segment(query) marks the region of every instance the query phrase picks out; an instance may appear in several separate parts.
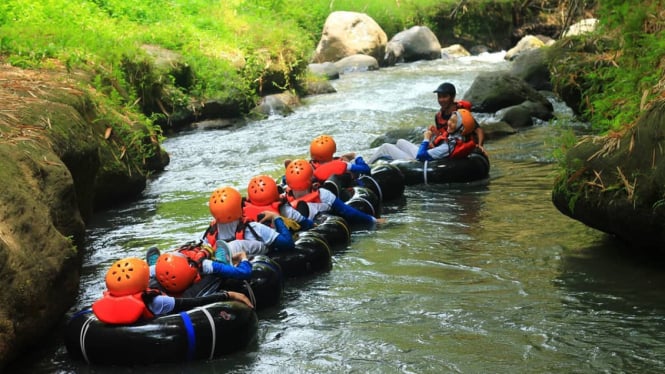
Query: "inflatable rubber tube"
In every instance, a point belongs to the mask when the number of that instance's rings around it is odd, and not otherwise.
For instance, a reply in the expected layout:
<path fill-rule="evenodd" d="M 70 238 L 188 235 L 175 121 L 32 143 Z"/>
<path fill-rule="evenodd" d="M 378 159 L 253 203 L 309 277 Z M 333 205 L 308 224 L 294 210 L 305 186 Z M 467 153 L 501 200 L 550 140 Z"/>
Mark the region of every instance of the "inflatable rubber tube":
<path fill-rule="evenodd" d="M 89 308 L 73 315 L 66 325 L 65 336 L 65 343 L 69 356 L 76 360 L 84 360 L 90 364 L 113 365 L 128 365 L 179 362 L 194 360 L 209 360 L 244 349 L 257 338 L 258 320 L 255 311 L 242 303 L 234 301 L 214 303 L 185 312 L 157 317 L 151 320 L 130 325 L 110 325 L 99 321 Z"/>

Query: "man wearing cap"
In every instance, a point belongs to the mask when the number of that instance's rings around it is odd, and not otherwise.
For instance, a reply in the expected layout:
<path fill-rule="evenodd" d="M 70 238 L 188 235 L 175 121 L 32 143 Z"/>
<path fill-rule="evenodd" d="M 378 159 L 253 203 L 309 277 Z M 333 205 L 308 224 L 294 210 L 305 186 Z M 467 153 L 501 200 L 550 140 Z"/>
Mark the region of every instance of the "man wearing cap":
<path fill-rule="evenodd" d="M 470 112 L 471 108 L 471 103 L 463 100 L 455 101 L 456 90 L 454 85 L 445 81 L 432 92 L 437 93 L 437 100 L 441 108 L 435 116 L 435 124 L 423 133 L 423 141 L 419 146 L 404 139 L 400 139 L 394 144 L 386 143 L 380 146 L 368 161 L 370 164 L 382 158 L 396 160 L 408 160 L 417 159 L 422 161 L 448 157 L 450 156 L 454 146 L 447 143 L 448 135 L 447 128 L 448 122 L 453 114 L 459 114 L 458 110 L 462 109 Z M 484 134 L 477 122 L 473 119 L 474 130 L 470 136 L 476 147 L 485 154 L 483 146 L 484 140 Z"/>
<path fill-rule="evenodd" d="M 441 137 L 446 135 L 445 132 L 447 126 L 447 122 L 453 113 L 460 109 L 471 110 L 471 102 L 464 100 L 455 101 L 456 91 L 455 86 L 449 82 L 445 82 L 440 85 L 433 92 L 437 94 L 437 100 L 441 108 L 435 116 L 435 124 L 429 128 L 431 141 L 430 148 L 435 147 L 443 140 Z M 484 141 L 484 133 L 481 127 L 476 122 L 472 135 L 477 148 L 486 153 L 483 147 Z"/>

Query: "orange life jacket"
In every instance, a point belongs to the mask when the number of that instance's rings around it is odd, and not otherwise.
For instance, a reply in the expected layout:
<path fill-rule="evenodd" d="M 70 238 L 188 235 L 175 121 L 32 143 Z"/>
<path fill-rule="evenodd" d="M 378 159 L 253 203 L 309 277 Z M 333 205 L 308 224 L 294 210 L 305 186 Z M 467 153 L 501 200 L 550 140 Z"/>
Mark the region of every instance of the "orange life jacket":
<path fill-rule="evenodd" d="M 213 247 L 215 246 L 218 232 L 216 223 L 212 223 L 208 228 L 205 234 L 207 242 Z M 242 221 L 236 229 L 234 238 L 225 238 L 224 241 L 240 240 L 244 240 L 244 231 L 245 225 Z"/>
<path fill-rule="evenodd" d="M 430 127 L 430 130 L 434 136 L 434 138 L 430 143 L 430 149 L 443 143 L 448 141 L 449 135 L 447 131 L 448 119 L 444 118 L 442 111 L 438 111 L 435 117 L 435 126 Z M 453 159 L 467 157 L 476 147 L 476 138 L 471 134 L 467 134 L 456 140 L 449 157 Z M 465 100 L 462 100 L 455 102 L 456 109 L 462 109 L 471 110 L 471 103 Z"/>
<path fill-rule="evenodd" d="M 449 116 L 445 119 L 441 110 L 439 110 L 435 116 L 435 126 L 430 127 L 430 131 L 433 131 L 434 136 L 440 136 L 439 132 L 445 132 L 445 136 L 447 137 L 447 133 L 446 129 Z M 460 109 L 464 109 L 470 111 L 471 109 L 471 102 L 464 100 L 461 100 L 454 102 L 455 108 L 453 111 Z"/>
<path fill-rule="evenodd" d="M 189 244 L 185 244 L 176 250 L 181 253 L 190 259 L 200 265 L 203 260 L 212 258 L 213 254 L 209 251 L 203 248 L 199 245 Z"/>
<path fill-rule="evenodd" d="M 475 139 L 471 136 L 460 139 L 456 139 L 453 147 L 449 157 L 453 159 L 458 158 L 463 158 L 468 156 L 476 148 L 476 144 Z M 448 135 L 447 131 L 444 131 L 445 135 L 438 136 L 435 140 L 430 143 L 430 148 L 440 145 L 444 141 L 448 142 Z"/>
<path fill-rule="evenodd" d="M 243 208 L 243 215 L 247 220 L 252 221 L 259 221 L 258 215 L 265 211 L 271 211 L 280 214 L 279 208 L 283 202 L 279 201 L 274 202 L 268 205 L 261 206 L 253 204 L 249 201 L 245 201 Z"/>
<path fill-rule="evenodd" d="M 101 321 L 108 324 L 131 324 L 143 319 L 149 319 L 154 317 L 153 313 L 148 309 L 142 298 L 144 291 L 135 294 L 117 297 L 112 295 L 106 290 L 101 298 L 92 304 L 92 309 L 97 318 Z"/>
<path fill-rule="evenodd" d="M 455 102 L 458 109 L 465 109 L 471 111 L 472 107 L 472 103 L 470 101 L 464 100 L 459 100 Z"/>
<path fill-rule="evenodd" d="M 463 142 L 457 141 L 449 157 L 452 159 L 468 157 L 476 147 L 475 140 L 471 139 Z"/>
<path fill-rule="evenodd" d="M 435 126 L 431 126 L 429 130 L 430 130 L 433 136 L 433 140 L 430 143 L 430 148 L 432 148 L 437 146 L 448 140 L 447 124 L 442 127 L 438 128 L 439 125 Z M 447 120 L 442 120 L 444 121 L 447 123 Z"/>
<path fill-rule="evenodd" d="M 334 175 L 343 174 L 347 172 L 347 163 L 340 158 L 336 158 L 331 161 L 322 163 L 315 161 L 310 161 L 311 164 L 314 170 L 313 174 L 316 179 L 320 182 L 324 182 L 332 176 Z"/>
<path fill-rule="evenodd" d="M 253 233 L 255 237 L 262 241 L 260 235 L 249 224 L 251 221 L 244 218 L 238 224 L 236 228 L 234 238 L 225 238 L 224 241 L 240 240 L 244 240 L 245 236 L 245 230 L 248 229 Z M 214 247 L 216 243 L 218 232 L 217 228 L 217 224 L 214 222 L 209 225 L 209 226 L 204 235 L 208 244 Z"/>
<path fill-rule="evenodd" d="M 299 201 L 303 201 L 309 203 L 320 203 L 321 201 L 319 191 L 318 189 L 313 189 L 307 194 L 301 197 L 297 198 L 294 197 L 293 192 L 289 189 L 287 189 L 286 196 L 288 202 L 296 209 Z"/>
<path fill-rule="evenodd" d="M 207 242 L 213 247 L 215 247 L 216 242 L 217 238 L 217 231 L 218 233 L 216 222 L 214 222 L 209 225 L 204 234 L 204 236 Z"/>

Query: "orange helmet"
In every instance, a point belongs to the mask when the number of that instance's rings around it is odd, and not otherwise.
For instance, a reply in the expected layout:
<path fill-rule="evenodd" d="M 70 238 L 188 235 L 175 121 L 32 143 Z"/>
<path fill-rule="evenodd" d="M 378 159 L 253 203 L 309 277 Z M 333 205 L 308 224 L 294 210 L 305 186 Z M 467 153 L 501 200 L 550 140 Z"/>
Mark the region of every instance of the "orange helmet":
<path fill-rule="evenodd" d="M 269 175 L 257 175 L 251 179 L 248 185 L 248 198 L 251 203 L 260 206 L 265 206 L 271 204 L 279 199 L 279 191 L 276 183 Z"/>
<path fill-rule="evenodd" d="M 332 161 L 334 153 L 336 152 L 336 144 L 334 140 L 331 136 L 327 135 L 320 135 L 312 140 L 310 147 L 310 155 L 312 160 L 320 162 L 327 162 Z"/>
<path fill-rule="evenodd" d="M 171 293 L 177 294 L 182 292 L 190 286 L 198 276 L 198 270 L 195 264 L 190 264 L 189 260 L 185 255 L 178 253 L 164 253 L 159 257 L 155 266 L 155 275 L 161 286 Z"/>
<path fill-rule="evenodd" d="M 236 189 L 226 186 L 215 190 L 211 195 L 209 201 L 209 208 L 212 215 L 218 223 L 227 223 L 235 221 L 242 217 L 242 196 Z"/>
<path fill-rule="evenodd" d="M 285 175 L 287 184 L 291 189 L 299 191 L 309 189 L 312 183 L 313 169 L 310 163 L 303 159 L 297 159 L 290 162 L 286 169 Z"/>
<path fill-rule="evenodd" d="M 472 115 L 470 111 L 466 109 L 458 109 L 456 113 L 457 117 L 457 126 L 459 126 L 461 120 L 461 125 L 463 126 L 462 135 L 468 135 L 472 133 L 475 128 L 475 120 Z"/>
<path fill-rule="evenodd" d="M 107 272 L 105 279 L 107 288 L 111 295 L 116 296 L 124 296 L 134 294 L 146 290 L 149 283 L 149 268 L 147 263 L 143 260 L 136 258 L 124 258 L 113 263 Z"/>

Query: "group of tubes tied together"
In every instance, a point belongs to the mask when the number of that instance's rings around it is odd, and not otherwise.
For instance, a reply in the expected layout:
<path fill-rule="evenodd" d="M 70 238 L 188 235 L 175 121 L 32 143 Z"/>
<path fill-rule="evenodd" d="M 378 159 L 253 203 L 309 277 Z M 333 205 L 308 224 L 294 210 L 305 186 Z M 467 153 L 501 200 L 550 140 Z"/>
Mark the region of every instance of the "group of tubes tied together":
<path fill-rule="evenodd" d="M 331 176 L 345 173 L 357 177 L 356 170 L 369 175 L 370 169 L 361 158 L 351 154 L 335 158 L 336 144 L 330 135 L 322 135 L 315 138 L 310 145 L 311 160 L 299 159 L 285 161 L 284 186 L 268 175 L 255 175 L 248 183 L 246 200 L 235 187 L 225 186 L 214 190 L 209 199 L 209 209 L 214 220 L 211 226 L 228 224 L 241 223 L 264 221 L 266 225 L 277 226 L 277 220 L 290 221 L 287 227 L 293 230 L 294 220 L 280 215 L 280 209 L 285 207 L 302 214 L 302 222 L 308 221 L 313 223 L 312 219 L 317 211 L 305 212 L 297 208 L 299 201 L 312 202 L 305 197 L 318 187 L 313 184 L 321 183 Z M 158 281 L 161 289 L 169 295 L 178 296 L 201 277 L 200 261 L 192 261 L 192 256 L 185 255 L 180 251 L 160 253 L 155 263 L 148 264 L 145 260 L 132 257 L 119 260 L 112 264 L 105 277 L 107 289 L 106 295 L 117 297 L 140 294 L 154 284 L 150 282 L 151 276 Z M 229 242 L 239 238 L 235 237 L 221 240 L 204 240 L 204 244 L 198 247 L 200 257 L 228 264 L 239 261 L 234 255 L 244 251 L 244 247 L 229 248 Z M 307 229 L 309 225 L 295 223 L 295 229 Z M 372 222 L 377 223 L 376 217 L 368 215 Z M 248 210 L 248 205 L 260 209 Z M 327 163 L 328 167 L 319 167 Z M 149 268 L 154 264 L 154 271 Z M 267 221 L 264 216 L 270 217 Z"/>
<path fill-rule="evenodd" d="M 247 346 L 256 334 L 258 326 L 257 309 L 278 304 L 282 296 L 283 279 L 325 271 L 331 269 L 333 250 L 348 247 L 353 229 L 372 229 L 385 220 L 379 217 L 382 203 L 402 198 L 406 185 L 422 183 L 464 183 L 488 178 L 489 162 L 482 148 L 482 133 L 469 111 L 456 103 L 458 107 L 448 120 L 437 113 L 436 129 L 447 123 L 447 132 L 425 131 L 420 147 L 409 142 L 407 158 L 392 152 L 397 145 L 408 141 L 400 138 L 395 145 L 386 143 L 376 150 L 368 163 L 353 153 L 336 156 L 337 147 L 333 137 L 326 135 L 317 136 L 310 144 L 310 159 L 286 160 L 284 174 L 278 179 L 262 174 L 249 179 L 246 198 L 234 187 L 224 186 L 213 191 L 209 198 L 208 206 L 213 219 L 199 240 L 162 253 L 157 247 L 148 248 L 144 259 L 130 257 L 114 262 L 105 276 L 107 290 L 90 307 L 77 313 L 69 320 L 65 339 L 68 352 L 75 358 L 81 358 L 90 363 L 131 364 L 214 358 Z M 452 103 L 455 87 L 445 82 L 436 91 L 441 106 Z M 449 152 L 429 153 L 437 147 L 437 138 Z"/>

